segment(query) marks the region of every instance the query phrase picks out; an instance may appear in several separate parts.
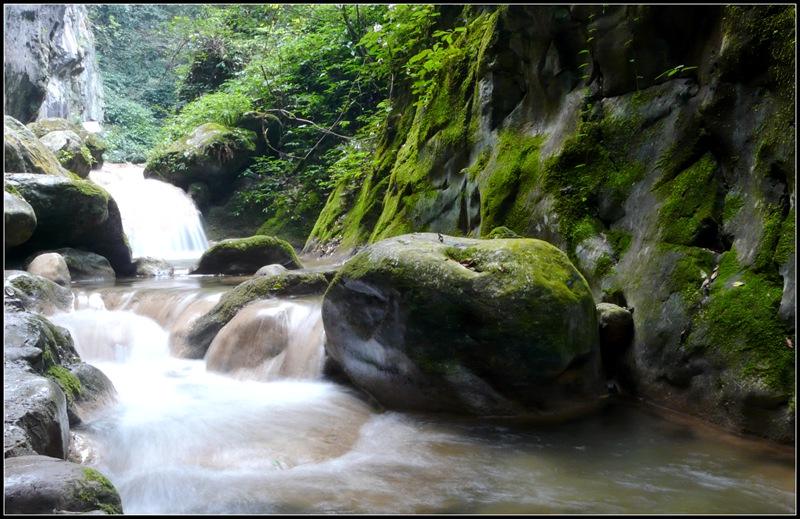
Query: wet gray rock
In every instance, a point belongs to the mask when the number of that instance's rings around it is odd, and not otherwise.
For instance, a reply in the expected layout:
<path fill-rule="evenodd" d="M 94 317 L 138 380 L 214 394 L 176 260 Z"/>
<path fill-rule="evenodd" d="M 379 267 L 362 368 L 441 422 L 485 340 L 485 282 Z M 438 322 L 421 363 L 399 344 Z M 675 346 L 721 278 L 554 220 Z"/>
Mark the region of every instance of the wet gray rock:
<path fill-rule="evenodd" d="M 20 364 L 13 364 L 6 362 L 4 368 L 4 452 L 5 458 L 30 454 L 41 454 L 66 460 L 69 444 L 69 423 L 65 395 L 59 386 L 53 381 L 26 369 Z"/>
<path fill-rule="evenodd" d="M 66 311 L 72 307 L 73 299 L 72 292 L 67 288 L 60 286 L 48 279 L 24 271 L 14 270 L 5 270 L 4 275 L 4 307 L 6 311 L 31 311 L 46 314 L 50 314 L 56 311 Z"/>
<path fill-rule="evenodd" d="M 5 460 L 4 496 L 5 512 L 13 514 L 47 514 L 68 512 L 77 513 L 96 513 L 98 510 L 110 514 L 122 514 L 122 508 L 120 496 L 111 482 L 96 470 L 74 463 L 45 456 L 23 456 Z"/>
<path fill-rule="evenodd" d="M 115 272 L 108 260 L 104 257 L 98 254 L 92 252 L 70 248 L 61 248 L 56 251 L 63 256 L 68 267 L 71 276 L 74 281 L 113 281 L 116 277 Z"/>
<path fill-rule="evenodd" d="M 27 271 L 32 274 L 46 278 L 61 286 L 69 287 L 71 281 L 70 272 L 64 257 L 57 253 L 44 253 L 35 257 L 28 266 Z"/>
<path fill-rule="evenodd" d="M 101 370 L 90 364 L 82 362 L 69 367 L 69 371 L 80 381 L 80 390 L 68 404 L 68 411 L 71 415 L 70 425 L 87 421 L 87 419 L 116 400 L 117 392 L 112 382 Z"/>
<path fill-rule="evenodd" d="M 5 247 L 12 247 L 20 245 L 26 241 L 32 236 L 37 224 L 36 216 L 32 207 L 22 198 L 4 190 L 4 215 Z"/>

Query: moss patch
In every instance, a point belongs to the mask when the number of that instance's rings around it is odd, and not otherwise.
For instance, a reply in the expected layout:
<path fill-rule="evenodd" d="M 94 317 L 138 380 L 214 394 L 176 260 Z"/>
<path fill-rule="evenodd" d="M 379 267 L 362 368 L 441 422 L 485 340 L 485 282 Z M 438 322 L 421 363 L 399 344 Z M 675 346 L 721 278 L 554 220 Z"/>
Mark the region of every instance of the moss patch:
<path fill-rule="evenodd" d="M 87 505 L 89 510 L 102 510 L 108 514 L 117 515 L 123 513 L 118 494 L 114 486 L 108 479 L 95 469 L 89 468 L 83 468 L 84 479 L 80 484 L 77 495 L 78 499 Z"/>
<path fill-rule="evenodd" d="M 717 279 L 712 283 L 709 302 L 700 312 L 696 327 L 688 341 L 690 345 L 709 349 L 722 355 L 730 369 L 738 370 L 744 377 L 760 381 L 770 389 L 786 395 L 787 400 L 794 390 L 794 350 L 787 347 L 786 338 L 794 335 L 777 315 L 782 295 L 782 284 L 743 268 L 737 263 L 735 248 L 723 254 Z"/>
<path fill-rule="evenodd" d="M 718 165 L 710 154 L 706 154 L 702 158 L 680 173 L 676 177 L 657 188 L 657 193 L 665 200 L 659 212 L 659 222 L 662 229 L 662 239 L 666 242 L 683 245 L 692 245 L 697 239 L 704 225 L 719 221 L 716 194 L 718 186 L 715 174 Z"/>
<path fill-rule="evenodd" d="M 47 376 L 57 382 L 64 392 L 67 399 L 71 402 L 75 400 L 82 393 L 82 386 L 80 380 L 68 370 L 62 366 L 58 365 L 51 365 L 46 372 Z M 50 358 L 52 359 L 52 354 Z"/>

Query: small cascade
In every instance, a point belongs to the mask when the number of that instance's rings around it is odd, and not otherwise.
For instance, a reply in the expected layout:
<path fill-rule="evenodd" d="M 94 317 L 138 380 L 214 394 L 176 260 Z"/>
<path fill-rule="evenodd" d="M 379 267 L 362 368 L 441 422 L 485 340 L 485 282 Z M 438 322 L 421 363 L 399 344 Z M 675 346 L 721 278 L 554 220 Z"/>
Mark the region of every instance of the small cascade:
<path fill-rule="evenodd" d="M 266 381 L 284 378 L 300 378 L 309 379 L 318 378 L 322 370 L 324 338 L 320 304 L 293 301 L 265 300 L 256 302 L 244 308 L 220 330 L 210 345 L 206 358 L 208 369 L 233 375 L 237 378 Z"/>
<path fill-rule="evenodd" d="M 180 188 L 155 179 L 145 179 L 143 175 L 143 167 L 130 164 L 105 164 L 101 170 L 90 172 L 90 179 L 102 186 L 110 193 L 119 206 L 124 230 L 129 240 L 134 258 L 148 256 L 170 260 L 193 259 L 199 258 L 208 247 L 208 242 L 203 229 L 199 212 L 190 197 Z"/>

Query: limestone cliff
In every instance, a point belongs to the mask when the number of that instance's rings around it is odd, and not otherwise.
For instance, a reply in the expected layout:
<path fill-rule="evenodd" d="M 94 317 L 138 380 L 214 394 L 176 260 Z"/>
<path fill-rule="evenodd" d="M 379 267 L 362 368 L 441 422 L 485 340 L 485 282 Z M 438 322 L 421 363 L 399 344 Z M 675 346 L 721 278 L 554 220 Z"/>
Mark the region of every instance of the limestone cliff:
<path fill-rule="evenodd" d="M 5 5 L 4 37 L 5 113 L 25 123 L 38 119 L 53 117 L 79 119 L 83 121 L 103 121 L 103 91 L 95 55 L 94 40 L 85 6 L 76 4 L 58 5 L 20 5 Z"/>
<path fill-rule="evenodd" d="M 521 235 L 548 240 L 567 251 L 588 278 L 596 298 L 634 308 L 635 337 L 622 384 L 631 392 L 667 406 L 688 411 L 736 429 L 787 441 L 794 437 L 795 189 L 794 123 L 795 8 L 791 6 L 512 6 L 466 9 L 467 27 L 456 43 L 461 50 L 439 74 L 436 87 L 422 103 L 400 92 L 372 166 L 354 182 L 337 185 L 306 244 L 306 250 L 347 249 L 401 233 L 421 231 L 484 237 L 500 225 Z"/>

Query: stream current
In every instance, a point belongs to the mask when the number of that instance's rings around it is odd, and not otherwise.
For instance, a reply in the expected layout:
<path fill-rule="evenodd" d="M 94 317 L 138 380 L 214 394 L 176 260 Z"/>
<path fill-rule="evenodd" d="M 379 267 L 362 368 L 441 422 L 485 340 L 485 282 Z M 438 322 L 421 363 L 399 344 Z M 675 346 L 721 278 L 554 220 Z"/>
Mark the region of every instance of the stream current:
<path fill-rule="evenodd" d="M 559 425 L 536 425 L 377 410 L 353 389 L 325 379 L 321 373 L 324 344 L 319 298 L 262 300 L 247 307 L 258 327 L 231 323 L 218 334 L 205 359 L 189 360 L 173 355 L 190 324 L 244 278 L 190 276 L 183 267 L 171 278 L 74 285 L 75 309 L 49 318 L 70 330 L 82 359 L 98 367 L 115 383 L 117 398 L 73 429 L 73 456 L 107 475 L 120 492 L 125 513 L 689 513 L 790 513 L 795 511 L 794 450 L 733 436 L 702 424 L 631 403 L 615 402 L 598 414 Z M 120 203 L 124 227 L 141 254 L 186 259 L 203 251 L 192 231 L 178 230 L 178 242 L 159 233 L 159 246 L 148 243 L 150 233 L 139 228 L 126 203 Z M 264 341 L 283 340 L 283 352 L 264 357 Z M 168 201 L 162 207 L 182 207 Z"/>

